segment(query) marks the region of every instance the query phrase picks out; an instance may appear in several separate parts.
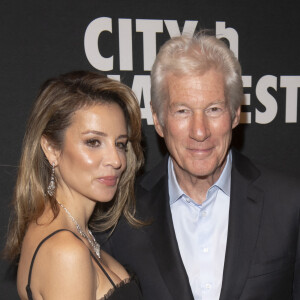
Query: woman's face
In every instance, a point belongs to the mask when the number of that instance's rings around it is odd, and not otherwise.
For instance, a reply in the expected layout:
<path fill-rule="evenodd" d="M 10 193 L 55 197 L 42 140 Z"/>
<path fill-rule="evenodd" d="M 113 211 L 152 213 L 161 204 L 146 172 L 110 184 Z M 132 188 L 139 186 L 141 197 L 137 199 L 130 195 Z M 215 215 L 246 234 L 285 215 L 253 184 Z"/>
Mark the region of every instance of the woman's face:
<path fill-rule="evenodd" d="M 70 194 L 74 197 L 82 196 L 95 201 L 104 202 L 110 201 L 113 197 L 116 191 L 121 176 L 126 167 L 126 147 L 128 139 L 126 121 L 122 110 L 116 103 L 110 104 L 99 104 L 78 110 L 74 113 L 71 125 L 66 129 L 63 147 L 59 155 L 57 162 L 56 174 L 58 179 L 58 189 L 64 193 Z"/>

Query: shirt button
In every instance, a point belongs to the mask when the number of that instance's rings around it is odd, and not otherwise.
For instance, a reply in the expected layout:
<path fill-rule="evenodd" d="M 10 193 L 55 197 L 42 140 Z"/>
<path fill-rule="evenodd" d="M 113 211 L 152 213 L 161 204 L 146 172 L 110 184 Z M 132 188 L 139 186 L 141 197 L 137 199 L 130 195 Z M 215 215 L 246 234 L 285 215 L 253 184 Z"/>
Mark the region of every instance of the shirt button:
<path fill-rule="evenodd" d="M 207 215 L 207 211 L 202 211 L 201 214 L 201 216 L 205 217 Z"/>
<path fill-rule="evenodd" d="M 204 247 L 203 250 L 204 253 L 208 253 L 209 250 L 208 247 Z"/>
<path fill-rule="evenodd" d="M 190 203 L 190 199 L 188 198 L 186 198 L 186 202 L 189 203 Z"/>
<path fill-rule="evenodd" d="M 206 290 L 207 289 L 211 289 L 211 284 L 207 283 L 205 285 Z"/>

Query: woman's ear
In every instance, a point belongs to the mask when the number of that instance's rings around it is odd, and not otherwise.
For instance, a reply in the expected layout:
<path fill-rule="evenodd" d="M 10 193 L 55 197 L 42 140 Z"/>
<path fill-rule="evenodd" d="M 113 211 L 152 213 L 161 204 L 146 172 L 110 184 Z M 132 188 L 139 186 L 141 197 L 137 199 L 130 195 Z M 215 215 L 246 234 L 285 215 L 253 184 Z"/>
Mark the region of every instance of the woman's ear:
<path fill-rule="evenodd" d="M 51 165 L 54 163 L 56 166 L 60 155 L 60 152 L 47 137 L 43 135 L 41 138 L 41 142 L 40 143 L 44 153 L 48 160 Z"/>

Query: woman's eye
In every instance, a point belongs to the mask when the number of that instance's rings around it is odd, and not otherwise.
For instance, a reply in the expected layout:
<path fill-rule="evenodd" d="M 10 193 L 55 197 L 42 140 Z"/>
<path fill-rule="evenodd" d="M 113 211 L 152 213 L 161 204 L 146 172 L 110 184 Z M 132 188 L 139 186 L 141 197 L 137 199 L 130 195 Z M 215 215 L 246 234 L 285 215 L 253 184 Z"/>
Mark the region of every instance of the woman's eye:
<path fill-rule="evenodd" d="M 116 145 L 117 148 L 124 151 L 127 151 L 127 143 L 129 142 L 125 141 L 127 142 L 117 142 Z"/>
<path fill-rule="evenodd" d="M 86 141 L 86 144 L 90 147 L 98 147 L 100 145 L 100 141 L 96 139 L 90 139 Z"/>

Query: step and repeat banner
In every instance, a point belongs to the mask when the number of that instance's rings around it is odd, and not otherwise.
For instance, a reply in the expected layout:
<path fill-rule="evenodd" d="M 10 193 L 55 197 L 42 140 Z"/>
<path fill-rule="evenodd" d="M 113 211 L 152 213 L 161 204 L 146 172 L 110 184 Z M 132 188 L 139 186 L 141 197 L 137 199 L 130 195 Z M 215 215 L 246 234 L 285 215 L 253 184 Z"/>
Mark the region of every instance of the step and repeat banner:
<path fill-rule="evenodd" d="M 192 34 L 202 28 L 213 30 L 218 37 L 224 39 L 239 59 L 242 66 L 245 100 L 242 107 L 241 123 L 234 131 L 233 143 L 236 148 L 253 159 L 276 169 L 300 176 L 300 110 L 298 105 L 300 82 L 300 21 L 299 14 L 300 4 L 299 0 L 287 1 L 280 0 L 260 1 L 162 0 L 77 1 L 72 0 L 48 1 L 23 1 L 5 0 L 0 3 L 0 68 L 1 102 L 0 113 L 0 245 L 3 249 L 10 211 L 10 203 L 17 172 L 21 145 L 27 117 L 40 85 L 48 78 L 74 70 L 88 70 L 105 73 L 110 77 L 120 80 L 133 89 L 140 103 L 143 127 L 143 143 L 146 159 L 144 172 L 153 167 L 165 153 L 164 144 L 155 133 L 150 108 L 150 71 L 156 55 L 161 45 L 169 38 L 183 34 Z M 0 272 L 0 299 L 18 299 L 15 284 L 15 268 L 1 259 Z"/>

